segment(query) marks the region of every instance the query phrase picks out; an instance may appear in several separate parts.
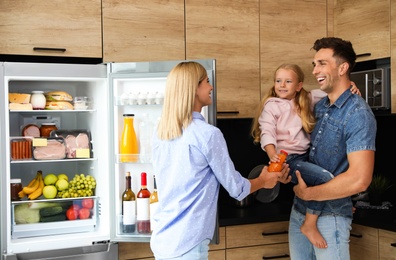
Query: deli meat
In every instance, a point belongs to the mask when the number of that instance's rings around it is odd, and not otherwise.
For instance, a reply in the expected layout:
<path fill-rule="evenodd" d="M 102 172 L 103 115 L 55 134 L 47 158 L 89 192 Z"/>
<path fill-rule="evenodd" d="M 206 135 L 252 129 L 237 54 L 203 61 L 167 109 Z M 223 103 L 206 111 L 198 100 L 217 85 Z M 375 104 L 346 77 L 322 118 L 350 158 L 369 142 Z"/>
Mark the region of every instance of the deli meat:
<path fill-rule="evenodd" d="M 67 135 L 65 139 L 67 151 L 67 158 L 76 158 L 76 150 L 79 149 L 88 149 L 90 148 L 89 143 L 89 136 L 85 133 L 80 133 L 76 136 L 72 135 Z"/>
<path fill-rule="evenodd" d="M 33 157 L 38 160 L 43 160 L 60 159 L 64 159 L 66 155 L 66 148 L 63 142 L 59 140 L 48 139 L 47 141 L 47 145 L 45 146 L 36 146 L 33 152 Z"/>
<path fill-rule="evenodd" d="M 28 124 L 23 128 L 22 133 L 23 136 L 36 137 L 40 137 L 40 130 L 38 126 L 34 124 Z"/>

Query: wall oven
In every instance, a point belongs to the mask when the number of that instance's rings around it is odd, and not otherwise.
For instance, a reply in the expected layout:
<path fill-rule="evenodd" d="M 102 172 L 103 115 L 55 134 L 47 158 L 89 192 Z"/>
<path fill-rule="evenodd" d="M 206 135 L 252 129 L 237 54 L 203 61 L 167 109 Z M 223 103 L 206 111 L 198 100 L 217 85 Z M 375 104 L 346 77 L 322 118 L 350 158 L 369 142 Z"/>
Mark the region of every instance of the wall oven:
<path fill-rule="evenodd" d="M 379 68 L 360 71 L 352 72 L 350 77 L 355 83 L 359 89 L 363 97 L 373 110 L 386 110 L 390 109 L 390 67 L 382 67 L 384 68 Z"/>

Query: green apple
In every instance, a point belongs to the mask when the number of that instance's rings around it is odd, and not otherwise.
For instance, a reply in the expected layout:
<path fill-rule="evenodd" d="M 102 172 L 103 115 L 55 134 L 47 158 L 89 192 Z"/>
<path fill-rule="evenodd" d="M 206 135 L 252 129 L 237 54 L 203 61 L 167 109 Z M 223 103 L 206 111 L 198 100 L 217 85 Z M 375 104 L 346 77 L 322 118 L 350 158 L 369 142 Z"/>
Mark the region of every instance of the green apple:
<path fill-rule="evenodd" d="M 58 177 L 54 174 L 49 174 L 45 176 L 44 179 L 44 184 L 47 185 L 55 185 L 56 181 L 57 183 Z"/>
<path fill-rule="evenodd" d="M 46 199 L 52 199 L 56 197 L 57 193 L 57 188 L 53 185 L 46 185 L 48 186 L 44 186 L 43 190 L 43 194 Z"/>
<path fill-rule="evenodd" d="M 68 176 L 66 174 L 62 173 L 63 174 L 60 174 L 56 177 L 58 177 L 58 180 L 64 179 L 64 180 L 68 181 Z"/>
<path fill-rule="evenodd" d="M 55 185 L 58 191 L 62 191 L 68 189 L 69 185 L 68 181 L 64 179 L 58 179 L 58 180 Z"/>

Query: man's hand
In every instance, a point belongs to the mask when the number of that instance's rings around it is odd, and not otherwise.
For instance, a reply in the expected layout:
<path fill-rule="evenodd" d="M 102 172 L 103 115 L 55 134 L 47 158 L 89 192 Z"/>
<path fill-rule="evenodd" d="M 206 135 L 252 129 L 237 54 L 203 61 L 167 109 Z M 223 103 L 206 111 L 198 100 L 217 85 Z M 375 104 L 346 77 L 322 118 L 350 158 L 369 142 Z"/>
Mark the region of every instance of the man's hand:
<path fill-rule="evenodd" d="M 298 182 L 298 184 L 294 186 L 293 190 L 294 190 L 296 196 L 303 200 L 308 200 L 306 199 L 307 195 L 307 190 L 308 188 L 306 184 L 302 178 L 300 173 L 297 169 L 296 171 L 296 175 Z"/>

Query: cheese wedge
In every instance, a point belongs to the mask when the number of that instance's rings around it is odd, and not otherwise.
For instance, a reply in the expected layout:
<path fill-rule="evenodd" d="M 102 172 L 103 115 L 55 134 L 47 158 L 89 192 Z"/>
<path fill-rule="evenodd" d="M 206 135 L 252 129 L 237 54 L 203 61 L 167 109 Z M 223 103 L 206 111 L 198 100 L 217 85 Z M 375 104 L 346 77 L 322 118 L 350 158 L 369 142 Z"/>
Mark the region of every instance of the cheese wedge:
<path fill-rule="evenodd" d="M 26 104 L 30 103 L 31 94 L 17 93 L 10 93 L 8 94 L 9 98 L 9 102 L 11 103 L 15 103 Z"/>

